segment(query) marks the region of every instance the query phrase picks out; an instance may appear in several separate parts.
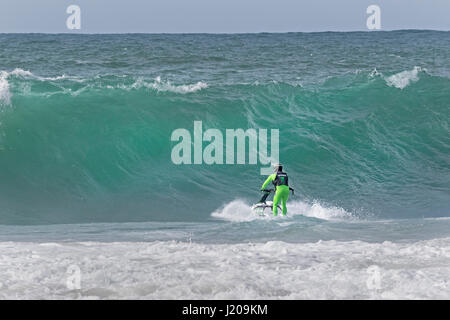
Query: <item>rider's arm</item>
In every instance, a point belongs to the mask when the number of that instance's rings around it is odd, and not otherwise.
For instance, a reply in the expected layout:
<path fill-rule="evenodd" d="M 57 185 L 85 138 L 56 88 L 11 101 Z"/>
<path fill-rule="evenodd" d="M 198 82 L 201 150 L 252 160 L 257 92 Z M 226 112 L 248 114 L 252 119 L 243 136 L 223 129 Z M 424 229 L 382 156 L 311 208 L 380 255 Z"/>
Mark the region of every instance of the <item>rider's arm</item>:
<path fill-rule="evenodd" d="M 269 183 L 273 181 L 276 177 L 276 174 L 273 174 L 269 176 L 264 183 L 261 188 L 261 190 L 264 190 Z"/>

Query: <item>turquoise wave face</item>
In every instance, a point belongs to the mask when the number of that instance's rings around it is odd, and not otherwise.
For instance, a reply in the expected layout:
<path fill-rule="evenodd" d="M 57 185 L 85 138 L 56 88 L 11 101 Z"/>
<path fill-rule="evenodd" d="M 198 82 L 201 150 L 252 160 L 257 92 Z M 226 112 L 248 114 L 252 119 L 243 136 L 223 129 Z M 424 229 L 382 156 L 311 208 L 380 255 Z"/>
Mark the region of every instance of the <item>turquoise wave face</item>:
<path fill-rule="evenodd" d="M 280 158 L 296 191 L 296 199 L 321 202 L 361 217 L 400 218 L 450 216 L 450 139 L 448 121 L 450 117 L 450 33 L 407 31 L 383 33 L 265 34 L 255 35 L 121 35 L 89 36 L 57 35 L 0 35 L 0 152 L 0 224 L 17 224 L 141 221 L 200 221 L 208 219 L 217 208 L 236 199 L 243 199 L 250 203 L 259 197 L 258 190 L 264 180 L 257 165 L 175 165 L 171 160 L 172 147 L 171 133 L 178 128 L 193 130 L 194 121 L 202 121 L 204 129 L 277 128 L 280 133 Z"/>

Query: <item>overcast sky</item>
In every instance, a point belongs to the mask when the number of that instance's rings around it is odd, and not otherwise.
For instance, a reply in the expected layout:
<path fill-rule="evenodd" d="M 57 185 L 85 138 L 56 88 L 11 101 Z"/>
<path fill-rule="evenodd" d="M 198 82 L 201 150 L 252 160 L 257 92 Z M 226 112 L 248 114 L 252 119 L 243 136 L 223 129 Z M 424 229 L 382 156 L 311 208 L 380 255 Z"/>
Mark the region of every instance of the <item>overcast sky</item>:
<path fill-rule="evenodd" d="M 154 33 L 195 33 L 199 32 L 212 33 L 278 32 L 345 31 L 367 30 L 366 23 L 368 15 L 366 11 L 368 6 L 374 4 L 381 8 L 381 30 L 406 29 L 419 29 L 450 30 L 450 0 L 269 0 L 58 0 L 0 0 L 0 33 L 19 32 L 32 32 L 55 33 L 65 32 L 78 33 L 129 33 L 133 32 Z M 66 26 L 66 21 L 69 16 L 66 12 L 67 6 L 74 4 L 81 8 L 81 30 L 69 30 Z"/>

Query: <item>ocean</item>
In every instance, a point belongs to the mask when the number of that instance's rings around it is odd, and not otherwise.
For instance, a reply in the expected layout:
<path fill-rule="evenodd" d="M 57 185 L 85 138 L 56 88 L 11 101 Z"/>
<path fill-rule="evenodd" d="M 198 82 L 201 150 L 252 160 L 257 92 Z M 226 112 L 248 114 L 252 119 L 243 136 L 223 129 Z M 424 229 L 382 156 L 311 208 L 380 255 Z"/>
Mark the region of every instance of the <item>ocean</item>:
<path fill-rule="evenodd" d="M 89 35 L 57 34 L 0 34 L 0 299 L 450 299 L 450 32 L 409 30 L 382 32 L 269 33 L 251 34 L 145 34 Z M 283 164 L 295 193 L 289 197 L 287 217 L 257 216 L 249 208 L 262 197 L 259 190 L 266 177 L 260 174 L 261 164 L 175 164 L 171 157 L 175 143 L 170 137 L 179 128 L 192 132 L 196 121 L 201 121 L 204 129 L 279 129 L 279 160 Z"/>

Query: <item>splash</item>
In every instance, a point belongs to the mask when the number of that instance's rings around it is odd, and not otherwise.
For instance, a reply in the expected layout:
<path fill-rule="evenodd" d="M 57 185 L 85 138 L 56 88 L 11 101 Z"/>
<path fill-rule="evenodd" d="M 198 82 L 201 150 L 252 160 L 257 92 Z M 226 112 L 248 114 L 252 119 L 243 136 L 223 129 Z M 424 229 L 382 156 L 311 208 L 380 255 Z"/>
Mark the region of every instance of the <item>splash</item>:
<path fill-rule="evenodd" d="M 328 206 L 315 201 L 311 203 L 300 201 L 294 201 L 287 204 L 288 212 L 288 218 L 296 216 L 303 216 L 325 220 L 342 220 L 357 219 L 351 213 L 341 208 L 333 206 Z M 212 213 L 210 217 L 232 222 L 244 222 L 265 219 L 280 219 L 281 217 L 275 217 L 269 212 L 265 216 L 261 217 L 254 213 L 251 209 L 251 205 L 241 199 L 236 199 L 226 204 Z"/>

